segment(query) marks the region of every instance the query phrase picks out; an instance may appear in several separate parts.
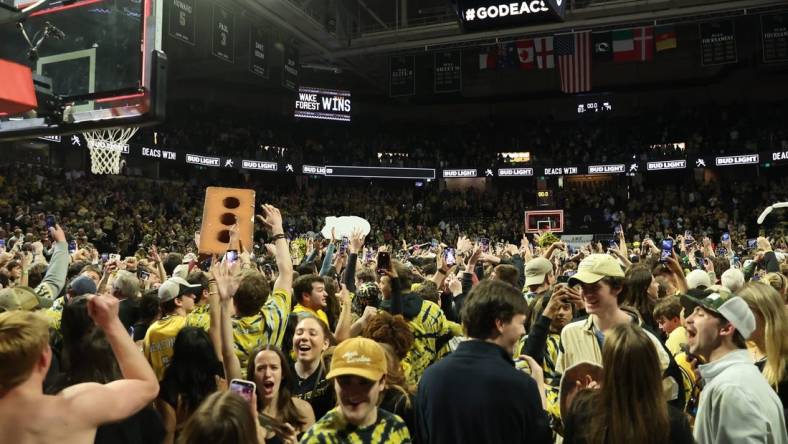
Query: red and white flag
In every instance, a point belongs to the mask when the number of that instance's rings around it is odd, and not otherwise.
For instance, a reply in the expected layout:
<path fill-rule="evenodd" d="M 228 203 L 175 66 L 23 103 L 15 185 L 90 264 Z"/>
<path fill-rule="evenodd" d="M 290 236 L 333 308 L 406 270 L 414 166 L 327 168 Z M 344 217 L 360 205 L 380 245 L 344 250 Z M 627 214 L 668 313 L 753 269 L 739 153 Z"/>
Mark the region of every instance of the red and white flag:
<path fill-rule="evenodd" d="M 558 64 L 561 81 L 561 91 L 568 93 L 574 93 L 590 91 L 591 87 L 591 32 L 589 31 L 575 33 L 558 35 L 555 36 L 555 53 L 558 59 Z"/>
<path fill-rule="evenodd" d="M 516 42 L 518 56 L 519 60 L 519 64 L 521 69 L 534 69 L 536 66 L 536 59 L 535 54 L 534 41 L 530 39 L 520 40 Z"/>
<path fill-rule="evenodd" d="M 553 36 L 538 38 L 534 39 L 534 46 L 536 53 L 536 57 L 537 67 L 540 69 L 553 69 L 555 66 L 555 59 L 553 49 Z"/>

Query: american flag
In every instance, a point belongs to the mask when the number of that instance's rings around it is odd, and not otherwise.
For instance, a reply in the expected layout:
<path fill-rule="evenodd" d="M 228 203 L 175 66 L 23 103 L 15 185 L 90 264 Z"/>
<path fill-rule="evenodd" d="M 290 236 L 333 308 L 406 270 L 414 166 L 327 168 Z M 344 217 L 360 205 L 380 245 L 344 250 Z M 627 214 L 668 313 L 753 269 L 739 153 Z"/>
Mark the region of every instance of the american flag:
<path fill-rule="evenodd" d="M 561 91 L 567 93 L 574 93 L 590 91 L 591 87 L 591 35 L 590 31 L 559 35 L 555 35 L 555 53 L 558 59 L 558 64 L 561 81 Z"/>

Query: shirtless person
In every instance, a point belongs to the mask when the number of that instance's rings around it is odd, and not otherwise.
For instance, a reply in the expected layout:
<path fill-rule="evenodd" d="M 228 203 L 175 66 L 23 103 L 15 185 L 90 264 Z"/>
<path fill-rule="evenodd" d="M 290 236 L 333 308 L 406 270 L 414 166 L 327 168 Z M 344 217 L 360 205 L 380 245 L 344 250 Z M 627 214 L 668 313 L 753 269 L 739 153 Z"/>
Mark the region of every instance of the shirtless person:
<path fill-rule="evenodd" d="M 43 394 L 43 381 L 51 362 L 52 352 L 48 344 L 49 334 L 47 321 L 38 315 L 25 311 L 13 311 L 0 314 L 0 411 L 0 436 L 3 442 L 20 444 L 55 443 L 62 444 L 93 443 L 98 425 L 126 419 L 156 399 L 159 387 L 155 374 L 118 318 L 118 300 L 110 296 L 89 296 L 88 311 L 95 324 L 103 330 L 117 360 L 124 379 L 105 384 L 85 383 L 74 385 L 53 396 Z"/>

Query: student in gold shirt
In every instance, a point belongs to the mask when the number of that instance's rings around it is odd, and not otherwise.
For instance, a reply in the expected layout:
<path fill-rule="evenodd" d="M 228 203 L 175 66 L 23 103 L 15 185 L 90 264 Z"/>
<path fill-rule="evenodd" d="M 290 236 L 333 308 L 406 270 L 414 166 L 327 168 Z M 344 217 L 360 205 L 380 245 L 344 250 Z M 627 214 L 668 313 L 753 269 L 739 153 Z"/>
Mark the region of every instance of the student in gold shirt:
<path fill-rule="evenodd" d="M 330 326 L 327 316 L 324 310 L 327 304 L 327 294 L 323 277 L 315 275 L 307 275 L 297 278 L 294 284 L 294 294 L 297 299 L 297 303 L 293 310 L 293 313 L 308 312 L 315 316 L 326 324 Z"/>
<path fill-rule="evenodd" d="M 151 365 L 160 381 L 173 353 L 173 344 L 178 333 L 184 326 L 195 326 L 208 330 L 210 325 L 203 318 L 188 316 L 195 309 L 195 302 L 202 289 L 199 284 L 189 284 L 185 279 L 178 277 L 172 277 L 163 283 L 158 290 L 159 303 L 162 317 L 150 326 L 143 341 L 143 351 L 148 361 Z"/>

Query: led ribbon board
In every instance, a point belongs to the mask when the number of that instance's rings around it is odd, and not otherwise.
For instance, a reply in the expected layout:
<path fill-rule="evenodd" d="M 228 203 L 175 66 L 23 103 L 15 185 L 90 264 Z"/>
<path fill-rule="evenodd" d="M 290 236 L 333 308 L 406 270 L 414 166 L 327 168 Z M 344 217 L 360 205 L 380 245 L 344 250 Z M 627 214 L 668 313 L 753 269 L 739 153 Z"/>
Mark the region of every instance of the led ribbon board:
<path fill-rule="evenodd" d="M 457 0 L 457 10 L 461 27 L 467 31 L 477 31 L 520 26 L 548 22 L 563 21 L 568 0 L 538 0 L 518 1 L 486 0 Z"/>

